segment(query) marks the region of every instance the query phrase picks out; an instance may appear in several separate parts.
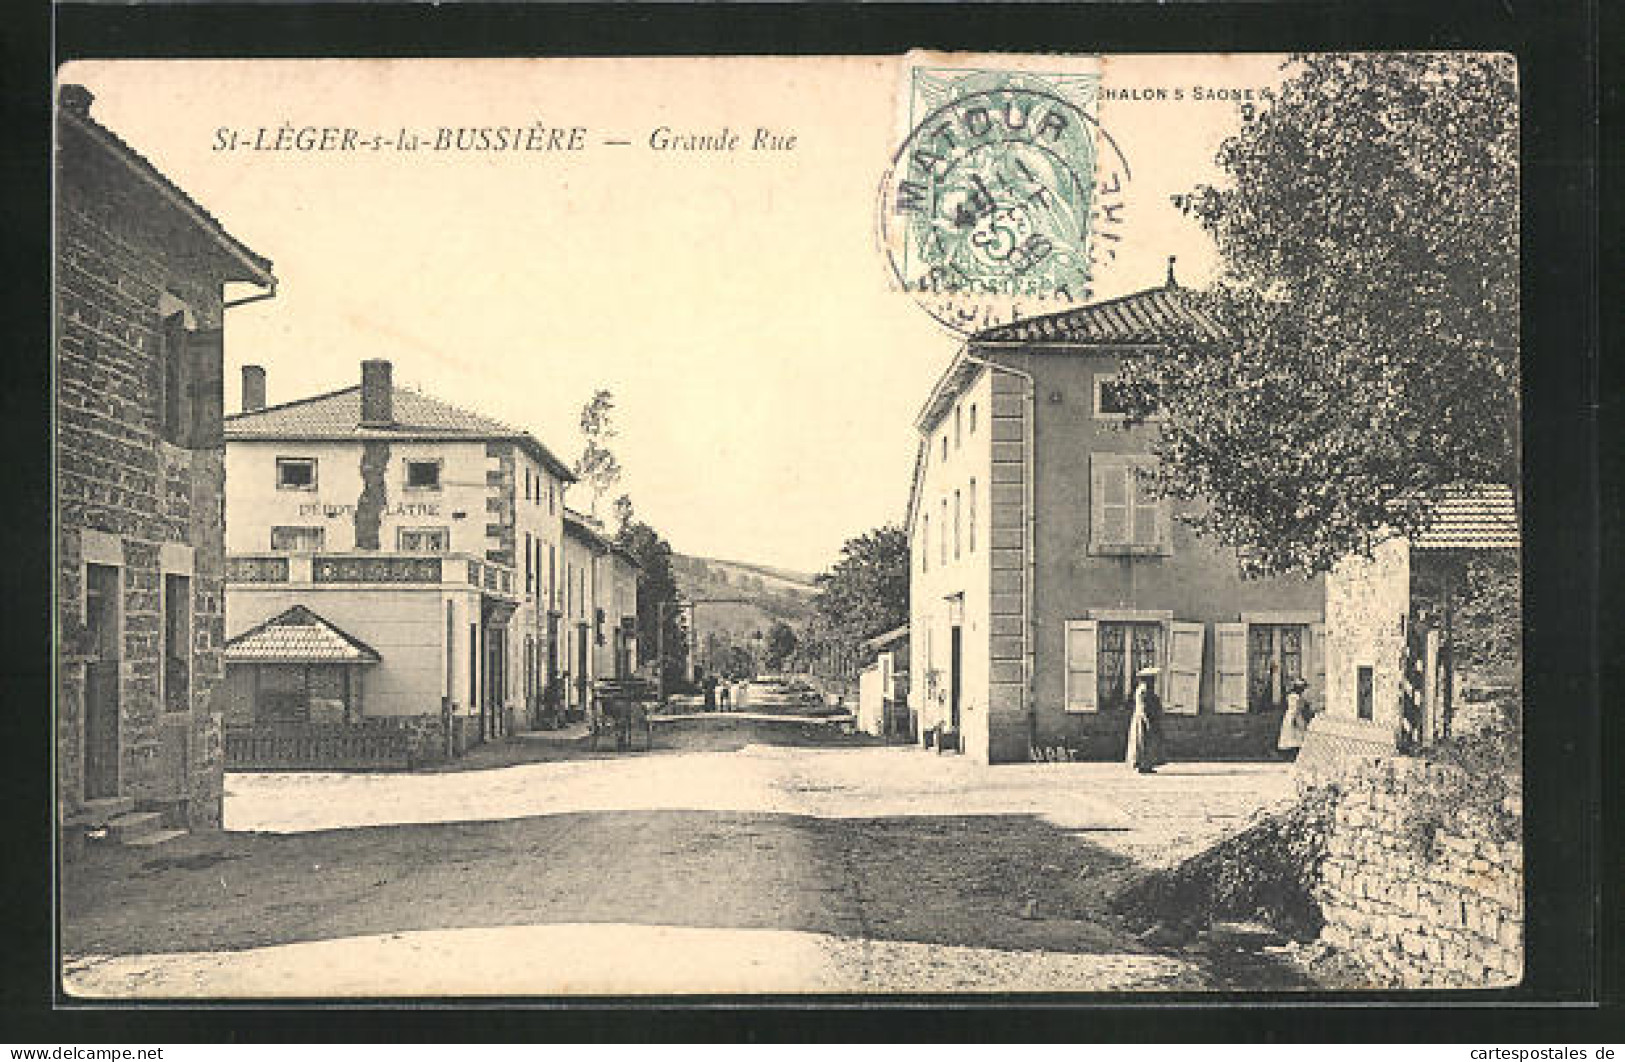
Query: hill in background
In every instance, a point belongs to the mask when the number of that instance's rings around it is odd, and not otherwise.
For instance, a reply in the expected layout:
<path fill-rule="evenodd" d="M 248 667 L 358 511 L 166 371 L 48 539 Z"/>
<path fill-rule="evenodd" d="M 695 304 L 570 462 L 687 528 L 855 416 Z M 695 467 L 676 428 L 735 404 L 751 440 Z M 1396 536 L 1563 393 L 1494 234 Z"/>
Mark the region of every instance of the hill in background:
<path fill-rule="evenodd" d="M 672 566 L 681 594 L 689 600 L 732 599 L 726 602 L 699 604 L 693 616 L 701 639 L 709 631 L 725 631 L 736 640 L 746 640 L 759 631 L 764 637 L 774 621 L 779 619 L 799 629 L 813 613 L 812 599 L 818 591 L 811 575 L 766 565 L 673 553 Z"/>

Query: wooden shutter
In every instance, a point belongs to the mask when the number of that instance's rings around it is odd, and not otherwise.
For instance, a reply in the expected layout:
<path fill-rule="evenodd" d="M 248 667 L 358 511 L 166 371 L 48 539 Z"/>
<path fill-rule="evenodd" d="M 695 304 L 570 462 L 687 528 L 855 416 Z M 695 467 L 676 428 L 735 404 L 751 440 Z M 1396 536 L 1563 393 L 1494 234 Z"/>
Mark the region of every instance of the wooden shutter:
<path fill-rule="evenodd" d="M 1121 464 L 1093 460 L 1091 466 L 1091 543 L 1096 546 L 1122 545 L 1133 540 L 1133 498 L 1132 469 Z"/>
<path fill-rule="evenodd" d="M 1248 712 L 1247 656 L 1247 625 L 1243 623 L 1221 623 L 1215 625 L 1217 673 L 1215 707 L 1220 712 Z"/>
<path fill-rule="evenodd" d="M 1308 626 L 1307 644 L 1305 650 L 1307 657 L 1305 671 L 1305 677 L 1310 685 L 1308 693 L 1310 702 L 1317 710 L 1324 710 L 1326 706 L 1326 644 L 1324 623 L 1315 623 Z"/>
<path fill-rule="evenodd" d="M 219 328 L 185 332 L 184 370 L 186 402 L 182 412 L 184 417 L 182 445 L 196 450 L 223 447 L 223 332 Z"/>
<path fill-rule="evenodd" d="M 1138 470 L 1129 467 L 1125 472 L 1125 486 L 1131 507 L 1132 525 L 1130 541 L 1135 545 L 1152 546 L 1160 544 L 1162 531 L 1162 506 L 1146 484 L 1142 482 Z"/>
<path fill-rule="evenodd" d="M 1065 626 L 1065 655 L 1066 659 L 1065 710 L 1071 712 L 1094 712 L 1098 707 L 1097 669 L 1098 625 L 1095 620 L 1068 620 Z"/>
<path fill-rule="evenodd" d="M 1168 657 L 1165 708 L 1169 712 L 1195 714 L 1199 709 L 1199 698 L 1205 636 L 1205 625 L 1197 622 L 1172 622 L 1170 626 L 1170 639 Z"/>

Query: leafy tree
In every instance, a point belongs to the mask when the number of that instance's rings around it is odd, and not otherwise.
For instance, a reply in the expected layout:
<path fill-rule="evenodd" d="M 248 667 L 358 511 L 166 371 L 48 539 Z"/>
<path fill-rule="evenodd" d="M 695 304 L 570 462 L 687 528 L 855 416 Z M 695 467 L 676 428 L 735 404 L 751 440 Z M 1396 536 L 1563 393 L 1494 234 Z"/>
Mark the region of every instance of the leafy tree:
<path fill-rule="evenodd" d="M 1125 396 L 1139 415 L 1160 409 L 1160 469 L 1148 478 L 1161 494 L 1204 501 L 1186 522 L 1238 550 L 1250 574 L 1326 571 L 1345 554 L 1366 552 L 1388 529 L 1415 532 L 1443 487 L 1473 481 L 1518 484 L 1517 90 L 1512 60 L 1491 54 L 1375 54 L 1295 56 L 1275 100 L 1221 146 L 1217 161 L 1228 181 L 1175 199 L 1215 238 L 1223 266 L 1212 290 L 1192 301 L 1219 326 L 1220 340 L 1189 327 L 1164 356 L 1134 360 L 1125 373 Z"/>
<path fill-rule="evenodd" d="M 826 655 L 833 654 L 842 660 L 855 661 L 862 641 L 904 624 L 908 619 L 909 557 L 907 537 L 899 526 L 886 525 L 847 541 L 842 547 L 841 558 L 830 571 L 816 576 L 815 621 L 808 632 Z"/>
<path fill-rule="evenodd" d="M 623 533 L 629 525 L 633 522 L 635 515 L 634 505 L 629 495 L 622 493 L 613 504 L 617 537 Z"/>
<path fill-rule="evenodd" d="M 584 449 L 575 464 L 574 471 L 578 477 L 592 492 L 590 514 L 597 518 L 599 499 L 619 482 L 622 472 L 620 462 L 607 444 L 617 433 L 612 417 L 615 404 L 612 392 L 600 388 L 583 407 L 580 417 L 580 429 L 584 438 Z"/>
<path fill-rule="evenodd" d="M 795 631 L 784 620 L 776 620 L 769 628 L 765 641 L 765 664 L 768 670 L 775 671 L 782 670 L 797 651 L 798 641 Z"/>
<path fill-rule="evenodd" d="M 642 568 L 637 591 L 637 632 L 640 658 L 650 659 L 664 647 L 664 675 L 668 688 L 682 679 L 689 643 L 686 621 L 679 604 L 678 588 L 672 565 L 672 552 L 669 543 L 646 523 L 633 521 L 622 528 L 617 536 L 617 543 L 627 549 Z"/>

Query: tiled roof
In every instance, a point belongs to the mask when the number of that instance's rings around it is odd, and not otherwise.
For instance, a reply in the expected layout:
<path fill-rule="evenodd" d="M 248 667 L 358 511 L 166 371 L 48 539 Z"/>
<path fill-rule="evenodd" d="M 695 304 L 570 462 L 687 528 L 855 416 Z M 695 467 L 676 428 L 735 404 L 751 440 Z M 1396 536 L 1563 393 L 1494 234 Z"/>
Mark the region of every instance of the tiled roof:
<path fill-rule="evenodd" d="M 117 135 L 90 116 L 89 109 L 93 96 L 81 86 L 64 84 L 61 91 L 62 104 L 57 112 L 63 128 L 80 131 L 90 140 L 113 154 L 189 218 L 245 267 L 248 275 L 242 278 L 266 286 L 275 284 L 270 260 L 256 253 L 227 232 L 223 225 L 200 204 L 166 176 L 142 154 Z"/>
<path fill-rule="evenodd" d="M 301 605 L 296 605 L 264 623 L 227 641 L 224 658 L 231 663 L 324 663 L 355 664 L 380 662 L 381 657 L 376 651 Z"/>
<path fill-rule="evenodd" d="M 392 390 L 393 423 L 385 428 L 361 425 L 361 387 L 356 385 L 339 391 L 225 417 L 224 428 L 226 440 L 277 439 L 299 440 L 384 439 L 482 439 L 515 441 L 527 446 L 555 474 L 571 483 L 575 474 L 533 436 L 516 427 L 413 390 L 397 387 Z"/>
<path fill-rule="evenodd" d="M 1219 338 L 1224 333 L 1220 325 L 1193 303 L 1190 289 L 1166 285 L 1072 309 L 992 327 L 970 337 L 972 342 L 997 342 L 1107 344 L 1159 343 L 1193 333 L 1208 338 Z"/>
<path fill-rule="evenodd" d="M 1412 538 L 1412 548 L 1425 550 L 1519 548 L 1521 541 L 1517 512 L 1511 488 L 1503 483 L 1452 488 L 1433 506 L 1428 524 Z"/>

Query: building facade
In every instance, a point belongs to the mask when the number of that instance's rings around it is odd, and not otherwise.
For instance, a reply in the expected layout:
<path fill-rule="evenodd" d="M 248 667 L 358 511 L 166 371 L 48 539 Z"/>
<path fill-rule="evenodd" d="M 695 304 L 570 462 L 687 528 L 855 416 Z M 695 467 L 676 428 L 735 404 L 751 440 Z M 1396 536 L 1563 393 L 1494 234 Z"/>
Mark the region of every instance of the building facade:
<path fill-rule="evenodd" d="M 1239 757 L 1271 752 L 1287 682 L 1302 676 L 1316 698 L 1322 690 L 1324 581 L 1290 578 L 1244 581 L 1234 555 L 1203 540 L 1177 520 L 1176 503 L 1152 497 L 1135 473 L 1151 464 L 1155 424 L 1130 424 L 1113 384 L 1126 358 L 1154 356 L 1183 328 L 1212 329 L 1171 282 L 1167 286 L 974 335 L 939 380 L 917 421 L 920 439 L 907 522 L 911 545 L 911 706 L 925 741 L 946 740 L 984 762 L 1023 761 L 1040 749 L 1062 746 L 1091 759 L 1122 755 L 1130 716 L 1132 677 L 1141 667 L 1159 667 L 1172 755 L 1188 757 Z"/>
<path fill-rule="evenodd" d="M 59 805 L 64 816 L 107 816 L 128 810 L 159 811 L 175 827 L 220 825 L 222 792 L 223 499 L 222 398 L 225 285 L 240 282 L 275 291 L 270 262 L 243 245 L 124 141 L 91 118 L 92 94 L 71 84 L 61 89 L 57 128 L 55 231 L 57 246 L 54 467 L 57 628 L 56 767 Z"/>
<path fill-rule="evenodd" d="M 244 411 L 226 419 L 227 520 L 227 633 L 235 641 L 296 606 L 377 654 L 355 673 L 361 691 L 339 721 L 377 731 L 391 728 L 407 733 L 411 758 L 428 759 L 539 721 L 546 709 L 547 678 L 556 668 L 558 579 L 564 542 L 563 492 L 574 476 L 539 440 L 524 431 L 395 384 L 389 361 L 364 361 L 359 386 L 268 407 L 263 369 L 244 367 Z M 289 698 L 285 687 L 306 688 L 302 676 L 282 675 L 277 696 L 266 696 L 267 661 L 243 648 L 243 668 L 233 667 L 230 723 L 240 729 L 310 725 L 326 697 Z M 309 662 L 289 658 L 290 669 Z"/>
<path fill-rule="evenodd" d="M 564 652 L 562 681 L 568 717 L 579 718 L 588 712 L 594 681 L 629 677 L 640 665 L 636 636 L 638 567 L 630 553 L 616 544 L 590 516 L 566 509 L 564 523 L 565 557 L 562 620 Z"/>
<path fill-rule="evenodd" d="M 1389 754 L 1401 745 L 1426 746 L 1450 735 L 1517 721 L 1515 706 L 1521 702 L 1521 535 L 1513 492 L 1505 485 L 1480 485 L 1450 490 L 1437 502 L 1424 529 L 1411 538 L 1396 535 L 1378 543 L 1368 556 L 1352 556 L 1339 563 L 1327 577 L 1327 685 L 1324 714 L 1313 722 L 1302 763 L 1307 768 L 1349 756 Z"/>

